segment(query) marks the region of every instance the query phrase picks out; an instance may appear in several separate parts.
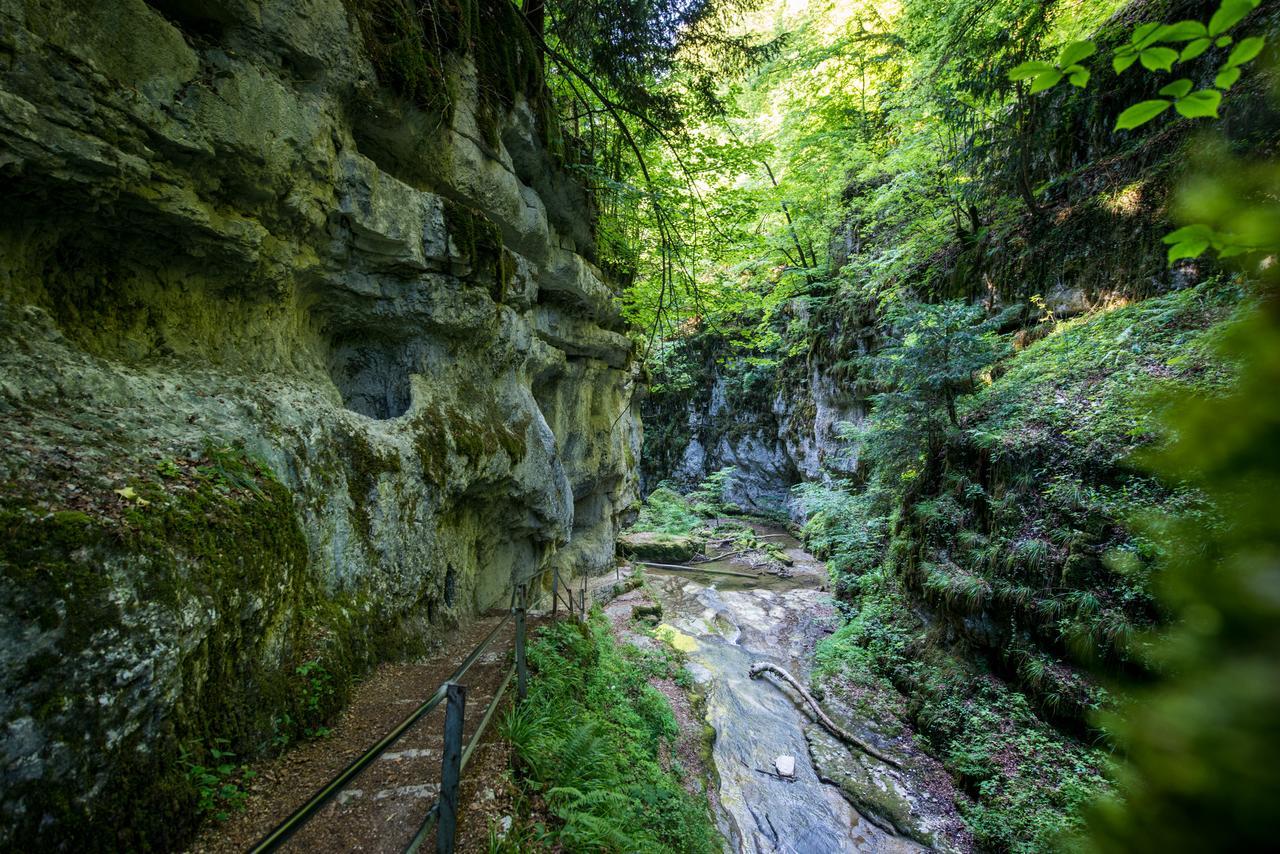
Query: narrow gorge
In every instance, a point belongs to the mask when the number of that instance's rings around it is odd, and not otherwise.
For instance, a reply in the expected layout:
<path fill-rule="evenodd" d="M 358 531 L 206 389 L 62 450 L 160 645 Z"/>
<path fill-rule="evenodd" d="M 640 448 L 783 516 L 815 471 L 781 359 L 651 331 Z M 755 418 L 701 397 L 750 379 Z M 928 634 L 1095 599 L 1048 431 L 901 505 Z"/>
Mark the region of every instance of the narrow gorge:
<path fill-rule="evenodd" d="M 1266 850 L 1280 787 L 1280 532 L 1272 506 L 1280 484 L 1278 4 L 1244 0 L 0 0 L 0 851 L 394 851 L 965 852 Z"/>

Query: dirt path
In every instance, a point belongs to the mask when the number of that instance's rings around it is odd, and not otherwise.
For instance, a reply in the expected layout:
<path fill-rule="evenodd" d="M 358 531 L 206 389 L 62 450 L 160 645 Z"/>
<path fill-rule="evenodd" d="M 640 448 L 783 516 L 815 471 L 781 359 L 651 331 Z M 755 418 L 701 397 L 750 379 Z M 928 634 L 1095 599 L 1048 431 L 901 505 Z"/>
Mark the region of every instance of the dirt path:
<path fill-rule="evenodd" d="M 352 702 L 327 737 L 298 745 L 280 757 L 254 766 L 258 773 L 244 811 L 236 812 L 225 822 L 209 825 L 189 850 L 194 854 L 220 854 L 245 851 L 428 698 L 503 617 L 503 613 L 482 616 L 456 633 L 436 651 L 418 662 L 383 665 L 354 689 Z M 439 793 L 444 703 L 419 721 L 284 845 L 282 850 L 302 852 L 402 852 Z M 464 774 L 459 834 L 463 850 L 483 850 L 491 810 L 484 808 L 485 802 L 500 803 L 487 779 L 496 779 L 506 760 L 502 746 L 494 743 L 492 726 Z M 487 706 L 509 671 L 514 632 L 512 622 L 466 674 L 467 700 L 463 741 L 471 738 Z"/>

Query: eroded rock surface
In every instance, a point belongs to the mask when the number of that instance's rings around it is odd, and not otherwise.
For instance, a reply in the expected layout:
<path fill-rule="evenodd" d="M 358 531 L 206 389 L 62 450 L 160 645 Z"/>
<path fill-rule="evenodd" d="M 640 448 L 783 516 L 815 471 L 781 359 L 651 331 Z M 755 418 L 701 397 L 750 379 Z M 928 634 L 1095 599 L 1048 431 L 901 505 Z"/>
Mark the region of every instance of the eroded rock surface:
<path fill-rule="evenodd" d="M 545 151 L 525 92 L 497 112 L 479 109 L 474 68 L 464 56 L 447 59 L 453 110 L 425 113 L 378 86 L 358 26 L 342 0 L 198 0 L 191 2 L 0 0 L 0 442 L 0 847 L 103 849 L 173 848 L 191 832 L 196 795 L 183 756 L 203 762 L 214 742 L 243 756 L 297 736 L 313 692 L 324 709 L 340 704 L 349 680 L 375 660 L 417 647 L 507 595 L 512 577 L 553 561 L 571 575 L 611 564 L 619 512 L 632 501 L 639 426 L 629 409 L 630 346 L 609 285 L 591 262 L 589 200 Z"/>

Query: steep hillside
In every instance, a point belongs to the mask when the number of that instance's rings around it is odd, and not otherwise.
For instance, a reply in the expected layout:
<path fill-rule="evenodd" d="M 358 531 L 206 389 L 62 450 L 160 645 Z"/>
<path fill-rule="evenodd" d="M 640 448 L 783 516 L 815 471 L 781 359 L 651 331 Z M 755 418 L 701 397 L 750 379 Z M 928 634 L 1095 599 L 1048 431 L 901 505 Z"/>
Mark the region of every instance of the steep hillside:
<path fill-rule="evenodd" d="M 1151 633 L 1172 617 L 1157 598 L 1162 568 L 1173 559 L 1148 523 L 1176 517 L 1220 523 L 1203 494 L 1146 470 L 1141 452 L 1163 443 L 1165 407 L 1173 394 L 1221 395 L 1238 368 L 1216 348 L 1251 300 L 1249 280 L 1206 257 L 1170 265 L 1167 256 L 1175 190 L 1218 160 L 1248 162 L 1276 155 L 1280 123 L 1266 73 L 1227 93 L 1212 141 L 1195 122 L 1174 117 L 1130 133 L 1112 130 L 1122 109 L 1159 93 L 1160 75 L 1118 74 L 1100 62 L 1085 92 L 1065 85 L 1034 100 L 1014 92 L 935 161 L 900 153 L 913 145 L 939 144 L 929 130 L 886 130 L 886 152 L 872 158 L 853 144 L 826 265 L 790 263 L 805 250 L 769 247 L 788 262 L 749 259 L 750 243 L 729 258 L 737 264 L 706 275 L 753 282 L 763 298 L 690 323 L 656 354 L 642 467 L 646 489 L 668 480 L 688 486 L 730 467 L 725 498 L 750 512 L 787 512 L 830 566 L 846 624 L 819 649 L 815 686 L 832 704 L 890 737 L 912 731 L 959 783 L 961 811 L 981 850 L 1042 851 L 1082 824 L 1084 808 L 1111 788 L 1109 730 L 1099 716 L 1159 672 Z M 1134 2 L 1105 19 L 1093 36 L 1107 56 L 1143 21 L 1209 18 L 1219 3 Z M 928 63 L 934 54 L 964 55 L 964 38 L 947 29 L 920 43 L 908 13 L 885 37 L 902 38 L 923 56 L 920 82 L 942 103 L 966 89 Z M 1243 25 L 1273 41 L 1280 18 L 1264 3 Z M 796 238 L 795 211 L 813 190 L 795 179 L 782 244 Z M 895 90 L 879 121 L 892 125 L 908 97 Z M 876 16 L 863 10 L 850 40 L 861 45 Z M 969 72 L 993 88 L 991 54 L 980 54 L 985 65 Z M 995 3 L 991 18 L 1027 7 Z M 746 86 L 788 91 L 768 78 Z M 991 51 L 978 25 L 967 36 Z M 813 154 L 812 136 L 790 150 Z"/>

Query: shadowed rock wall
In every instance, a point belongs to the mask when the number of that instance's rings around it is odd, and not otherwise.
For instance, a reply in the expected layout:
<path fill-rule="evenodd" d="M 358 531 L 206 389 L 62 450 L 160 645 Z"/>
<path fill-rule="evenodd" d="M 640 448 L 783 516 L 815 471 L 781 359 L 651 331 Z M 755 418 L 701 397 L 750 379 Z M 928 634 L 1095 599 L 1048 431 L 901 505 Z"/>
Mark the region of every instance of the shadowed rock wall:
<path fill-rule="evenodd" d="M 423 112 L 378 85 L 356 22 L 341 0 L 188 0 L 184 2 L 0 0 L 0 536 L 0 847 L 114 849 L 179 846 L 194 824 L 196 797 L 181 754 L 199 762 L 218 738 L 241 757 L 296 737 L 342 702 L 350 679 L 378 659 L 420 649 L 477 611 L 506 601 L 511 579 L 552 561 L 573 574 L 610 566 L 618 516 L 633 500 L 640 425 L 630 408 L 631 346 L 608 285 L 591 263 L 589 200 L 545 152 L 528 92 L 497 117 L 480 108 L 474 65 L 466 56 L 445 57 L 452 110 Z"/>

